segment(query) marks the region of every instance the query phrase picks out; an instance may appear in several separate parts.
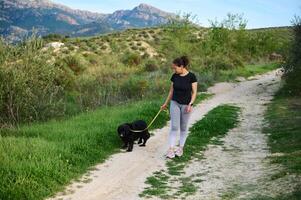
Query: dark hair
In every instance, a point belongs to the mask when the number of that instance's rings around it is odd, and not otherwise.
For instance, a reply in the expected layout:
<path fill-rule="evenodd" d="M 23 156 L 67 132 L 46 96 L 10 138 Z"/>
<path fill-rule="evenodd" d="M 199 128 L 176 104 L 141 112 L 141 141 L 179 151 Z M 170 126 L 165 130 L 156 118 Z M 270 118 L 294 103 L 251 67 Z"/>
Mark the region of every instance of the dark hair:
<path fill-rule="evenodd" d="M 189 63 L 189 58 L 188 60 L 187 56 L 181 56 L 183 57 L 179 57 L 173 60 L 173 64 L 174 64 L 180 67 L 181 66 L 183 66 L 185 69 L 187 67 Z"/>

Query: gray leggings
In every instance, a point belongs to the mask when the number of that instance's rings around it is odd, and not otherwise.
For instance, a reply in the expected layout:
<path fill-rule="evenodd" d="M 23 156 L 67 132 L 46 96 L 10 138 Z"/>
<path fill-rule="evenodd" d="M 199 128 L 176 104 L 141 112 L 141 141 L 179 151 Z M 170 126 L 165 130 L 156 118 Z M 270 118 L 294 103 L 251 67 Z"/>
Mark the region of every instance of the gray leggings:
<path fill-rule="evenodd" d="M 191 113 L 192 112 L 187 113 L 185 110 L 187 105 L 181 104 L 178 103 L 178 102 L 171 100 L 170 105 L 171 128 L 170 130 L 169 137 L 169 147 L 173 148 L 175 145 L 176 140 L 176 136 L 179 130 L 180 130 L 180 142 L 179 142 L 181 147 L 185 147 L 184 146 L 188 133 L 188 121 L 190 117 Z"/>

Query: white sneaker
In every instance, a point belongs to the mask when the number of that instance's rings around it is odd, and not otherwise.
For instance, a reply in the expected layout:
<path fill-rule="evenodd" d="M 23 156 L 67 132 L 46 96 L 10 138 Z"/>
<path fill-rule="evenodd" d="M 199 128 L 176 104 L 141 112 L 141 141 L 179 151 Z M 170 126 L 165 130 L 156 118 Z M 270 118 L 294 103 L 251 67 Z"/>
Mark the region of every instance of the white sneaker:
<path fill-rule="evenodd" d="M 178 147 L 175 153 L 176 156 L 181 157 L 183 154 L 183 148 L 182 147 Z"/>
<path fill-rule="evenodd" d="M 175 154 L 173 149 L 169 149 L 166 155 L 166 157 L 171 159 L 175 157 Z"/>

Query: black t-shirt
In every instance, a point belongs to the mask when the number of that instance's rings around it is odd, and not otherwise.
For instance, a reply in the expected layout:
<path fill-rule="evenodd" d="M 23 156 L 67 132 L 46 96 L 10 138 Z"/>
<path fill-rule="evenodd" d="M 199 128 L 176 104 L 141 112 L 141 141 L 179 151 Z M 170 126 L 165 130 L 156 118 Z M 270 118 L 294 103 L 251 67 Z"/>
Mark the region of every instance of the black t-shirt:
<path fill-rule="evenodd" d="M 187 75 L 183 76 L 181 76 L 175 73 L 172 76 L 170 80 L 173 82 L 173 90 L 174 88 L 172 99 L 180 104 L 184 104 L 187 105 L 190 103 L 192 95 L 192 83 L 197 82 L 196 75 L 191 72 L 190 71 Z"/>

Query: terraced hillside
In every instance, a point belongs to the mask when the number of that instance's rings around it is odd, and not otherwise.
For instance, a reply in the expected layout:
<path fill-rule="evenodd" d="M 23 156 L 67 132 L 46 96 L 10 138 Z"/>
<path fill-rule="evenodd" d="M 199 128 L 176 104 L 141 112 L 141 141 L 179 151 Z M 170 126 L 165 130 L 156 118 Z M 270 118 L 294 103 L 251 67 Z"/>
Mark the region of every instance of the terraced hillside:
<path fill-rule="evenodd" d="M 188 16 L 180 21 L 175 21 L 162 27 L 138 29 L 129 29 L 125 31 L 91 37 L 68 38 L 58 35 L 49 35 L 39 39 L 30 39 L 23 43 L 15 46 L 7 45 L 2 41 L 1 46 L 1 74 L 6 77 L 2 79 L 6 86 L 2 93 L 10 96 L 1 98 L 8 106 L 1 107 L 1 124 L 12 124 L 67 116 L 106 105 L 113 105 L 123 102 L 166 94 L 168 88 L 171 71 L 170 67 L 173 59 L 182 55 L 188 55 L 191 61 L 189 68 L 198 76 L 200 90 L 204 90 L 217 81 L 232 80 L 239 75 L 248 76 L 254 74 L 257 70 L 264 72 L 274 68 L 286 57 L 291 37 L 290 28 L 282 28 L 253 31 L 246 30 L 242 28 L 203 28 L 197 27 L 190 23 Z M 15 91 L 14 95 L 6 92 Z M 28 88 L 21 91 L 17 88 Z M 48 86 L 46 91 L 44 85 Z M 13 76 L 16 72 L 17 76 Z"/>

